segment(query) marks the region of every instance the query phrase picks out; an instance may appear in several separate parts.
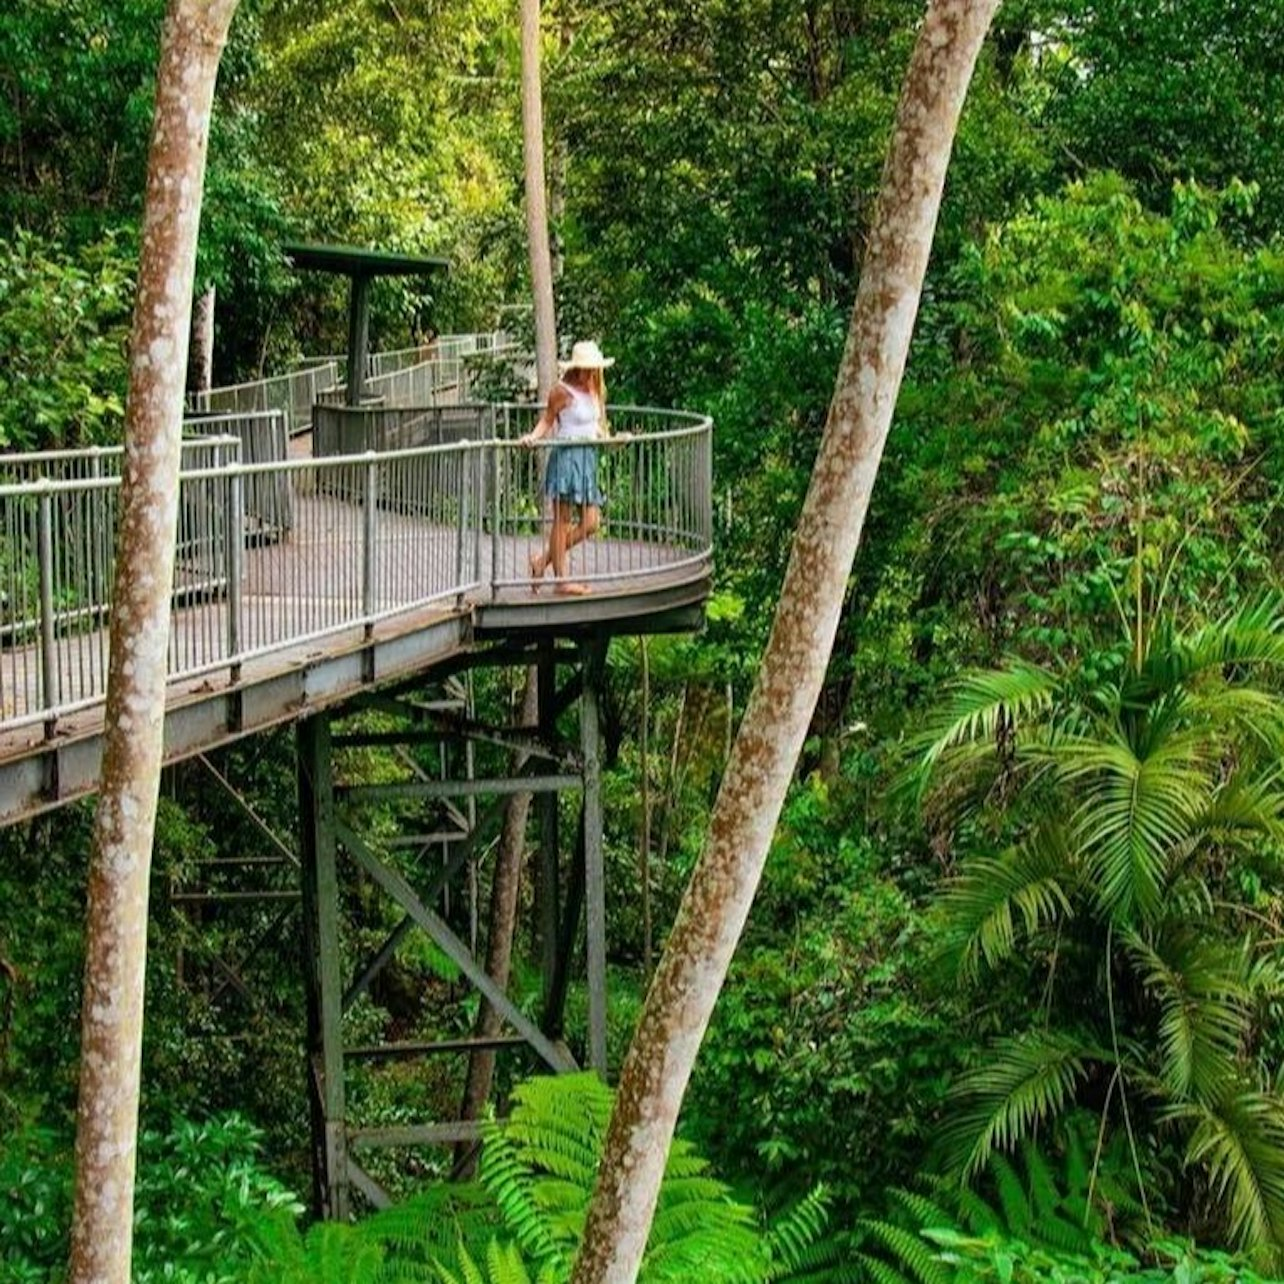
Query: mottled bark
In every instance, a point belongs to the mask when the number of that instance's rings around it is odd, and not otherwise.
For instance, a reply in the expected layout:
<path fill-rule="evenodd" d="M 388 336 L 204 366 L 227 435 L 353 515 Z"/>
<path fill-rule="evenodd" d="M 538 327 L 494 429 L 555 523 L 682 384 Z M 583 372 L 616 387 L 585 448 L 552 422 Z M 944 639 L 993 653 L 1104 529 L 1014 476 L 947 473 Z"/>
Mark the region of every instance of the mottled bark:
<path fill-rule="evenodd" d="M 907 71 L 883 175 L 881 193 L 826 429 L 794 541 L 773 629 L 713 813 L 709 835 L 666 946 L 625 1064 L 573 1284 L 632 1284 L 638 1272 L 676 1119 L 698 1050 L 757 887 L 773 831 L 825 676 L 842 603 L 903 373 L 958 118 L 975 60 L 999 0 L 931 0 Z"/>
<path fill-rule="evenodd" d="M 541 403 L 545 401 L 557 378 L 557 346 L 551 259 L 549 245 L 541 73 L 541 41 L 540 0 L 521 0 L 521 88 L 526 217 L 534 308 L 538 393 Z"/>
<path fill-rule="evenodd" d="M 511 796 L 505 810 L 492 881 L 487 942 L 486 972 L 504 990 L 509 982 L 527 823 L 532 796 L 525 793 Z M 478 1119 L 490 1095 L 496 1057 L 494 1049 L 478 1049 L 471 1053 L 460 1115 L 463 1120 Z M 538 715 L 538 687 L 534 669 L 527 669 L 520 724 L 530 729 L 536 726 Z M 476 1038 L 491 1039 L 500 1033 L 501 1020 L 488 1000 L 482 998 L 474 1030 Z M 455 1154 L 455 1176 L 465 1179 L 473 1175 L 478 1147 L 475 1142 L 458 1143 Z M 512 774 L 519 774 L 527 763 L 528 755 L 519 751 L 512 756 Z"/>
<path fill-rule="evenodd" d="M 188 392 L 208 391 L 212 385 L 216 298 L 216 287 L 209 283 L 194 300 L 191 323 L 191 332 L 188 362 Z"/>
<path fill-rule="evenodd" d="M 541 71 L 540 0 L 521 0 L 521 84 L 526 217 L 534 306 L 538 398 L 543 404 L 557 379 L 557 345 L 546 196 Z M 507 985 L 516 923 L 517 900 L 531 794 L 513 794 L 506 804 L 492 887 L 487 973 L 502 985 Z M 471 1055 L 461 1115 L 466 1120 L 477 1118 L 490 1093 L 496 1055 L 490 1050 L 477 1050 Z M 522 703 L 522 725 L 533 726 L 537 715 L 537 674 L 532 666 L 526 672 Z M 483 999 L 476 1028 L 477 1037 L 494 1037 L 499 1031 L 499 1017 Z M 467 1175 L 473 1159 L 463 1146 L 456 1153 L 456 1170 Z M 527 755 L 518 753 L 512 759 L 513 774 L 519 773 Z"/>
<path fill-rule="evenodd" d="M 180 436 L 197 238 L 214 83 L 236 0 L 170 0 L 162 35 L 131 346 L 121 513 L 111 627 L 103 763 L 90 862 L 75 1193 L 70 1272 L 74 1284 L 125 1284 L 129 1281 L 150 861 L 159 778 L 177 505 Z"/>
<path fill-rule="evenodd" d="M 643 635 L 640 640 L 642 686 L 640 752 L 640 783 L 641 827 L 639 853 L 639 879 L 641 895 L 644 976 L 650 977 L 653 958 L 653 933 L 650 879 L 650 866 L 652 819 L 650 784 L 649 722 L 650 718 L 650 673 L 648 639 Z"/>

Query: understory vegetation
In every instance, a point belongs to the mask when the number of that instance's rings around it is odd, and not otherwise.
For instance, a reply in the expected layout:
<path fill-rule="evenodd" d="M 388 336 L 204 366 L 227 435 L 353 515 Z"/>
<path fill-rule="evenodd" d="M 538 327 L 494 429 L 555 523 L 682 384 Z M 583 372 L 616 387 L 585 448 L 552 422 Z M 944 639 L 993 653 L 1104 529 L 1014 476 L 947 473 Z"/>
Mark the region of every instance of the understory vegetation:
<path fill-rule="evenodd" d="M 1284 7 L 1271 0 L 1009 0 L 982 59 L 961 127 L 914 346 L 825 686 L 753 912 L 690 1088 L 641 1279 L 879 1284 L 1257 1284 L 1284 1277 L 1284 102 Z M 614 356 L 612 400 L 705 411 L 715 418 L 716 584 L 701 634 L 616 640 L 607 660 L 604 736 L 611 1065 L 618 1066 L 693 863 L 767 633 L 837 370 L 896 95 L 922 5 L 919 0 L 551 1 L 545 5 L 545 87 L 562 337 L 597 337 Z M 542 1078 L 527 1052 L 503 1052 L 477 1173 L 463 1181 L 447 1148 L 397 1152 L 371 1170 L 400 1202 L 343 1226 L 314 1222 L 299 915 L 288 901 L 193 907 L 183 897 L 214 861 L 290 851 L 298 828 L 293 735 L 265 733 L 166 772 L 153 883 L 135 1262 L 139 1284 L 428 1280 L 456 1284 L 567 1280 L 612 1099 L 595 1077 Z M 491 1 L 243 0 L 219 86 L 198 275 L 217 290 L 215 382 L 253 378 L 344 345 L 345 301 L 337 286 L 287 270 L 282 240 L 330 241 L 449 256 L 454 270 L 430 285 L 380 282 L 372 304 L 376 347 L 401 348 L 429 333 L 527 327 L 516 8 Z M 118 442 L 161 0 L 18 0 L 0 32 L 0 441 L 7 452 Z M 0 831 L 0 1280 L 64 1279 L 70 1204 L 89 803 Z M 354 1039 L 466 1039 L 478 1004 L 449 958 L 413 933 L 348 1017 Z M 352 1067 L 349 1094 L 372 1127 L 457 1114 L 465 1067 L 441 1059 Z M 350 976 L 398 924 L 356 867 L 341 866 L 350 917 L 342 964 Z M 543 1000 L 528 870 L 509 993 L 534 1018 Z M 494 843 L 440 913 L 484 942 Z M 499 724 L 520 709 L 523 673 L 502 669 L 476 681 L 475 716 Z M 345 780 L 379 784 L 405 768 L 390 749 L 349 750 Z M 588 1025 L 579 958 L 567 1001 L 565 1041 L 582 1064 Z M 391 838 L 414 820 L 375 804 L 367 826 Z"/>

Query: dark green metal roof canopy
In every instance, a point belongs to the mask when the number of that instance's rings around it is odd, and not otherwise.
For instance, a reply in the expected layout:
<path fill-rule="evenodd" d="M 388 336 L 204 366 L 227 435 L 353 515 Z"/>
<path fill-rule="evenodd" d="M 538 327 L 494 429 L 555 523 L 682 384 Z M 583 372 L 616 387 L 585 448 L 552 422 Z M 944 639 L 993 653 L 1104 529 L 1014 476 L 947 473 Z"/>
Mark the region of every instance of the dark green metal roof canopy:
<path fill-rule="evenodd" d="M 368 348 L 369 288 L 374 277 L 385 275 L 416 276 L 448 270 L 451 264 L 446 259 L 375 250 L 352 246 L 297 243 L 284 243 L 281 249 L 295 268 L 347 275 L 351 280 L 347 362 L 347 400 L 349 405 L 360 405 L 363 395 Z"/>

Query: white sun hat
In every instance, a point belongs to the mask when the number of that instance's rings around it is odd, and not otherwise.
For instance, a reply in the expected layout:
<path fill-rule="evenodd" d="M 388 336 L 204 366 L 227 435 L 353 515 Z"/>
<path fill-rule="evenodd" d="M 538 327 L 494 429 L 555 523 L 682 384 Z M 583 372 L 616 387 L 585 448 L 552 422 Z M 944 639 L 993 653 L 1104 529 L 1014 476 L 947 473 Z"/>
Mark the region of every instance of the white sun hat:
<path fill-rule="evenodd" d="M 580 340 L 573 345 L 569 360 L 559 361 L 559 368 L 564 372 L 574 369 L 601 370 L 611 367 L 615 362 L 615 358 L 605 357 L 597 343 L 591 340 Z"/>

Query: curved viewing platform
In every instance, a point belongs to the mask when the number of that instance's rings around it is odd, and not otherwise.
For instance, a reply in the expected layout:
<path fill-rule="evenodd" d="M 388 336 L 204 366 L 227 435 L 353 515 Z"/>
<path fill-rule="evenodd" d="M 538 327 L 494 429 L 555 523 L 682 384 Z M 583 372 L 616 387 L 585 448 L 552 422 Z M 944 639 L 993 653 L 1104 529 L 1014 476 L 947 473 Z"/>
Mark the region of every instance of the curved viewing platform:
<path fill-rule="evenodd" d="M 246 458 L 247 426 L 280 429 L 270 414 L 206 419 L 184 446 L 169 662 L 168 756 L 174 758 L 336 700 L 355 690 L 426 668 L 481 639 L 523 632 L 626 631 L 666 612 L 702 606 L 707 593 L 712 549 L 712 424 L 705 416 L 646 408 L 610 407 L 611 438 L 598 444 L 600 481 L 606 496 L 600 532 L 570 553 L 570 576 L 590 589 L 584 597 L 557 595 L 552 577 L 533 583 L 530 561 L 547 543 L 551 515 L 539 481 L 553 442 L 527 448 L 516 440 L 533 425 L 538 409 L 528 405 L 316 407 L 313 454 L 272 449 L 267 460 Z M 0 823 L 93 789 L 103 717 L 121 451 L 117 449 L 0 456 L 0 594 Z"/>

